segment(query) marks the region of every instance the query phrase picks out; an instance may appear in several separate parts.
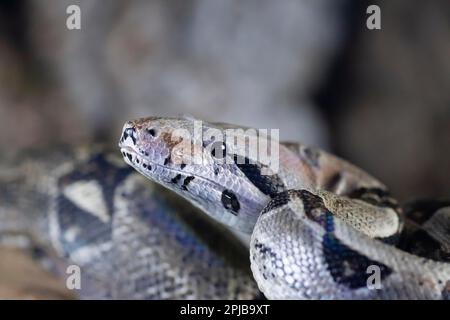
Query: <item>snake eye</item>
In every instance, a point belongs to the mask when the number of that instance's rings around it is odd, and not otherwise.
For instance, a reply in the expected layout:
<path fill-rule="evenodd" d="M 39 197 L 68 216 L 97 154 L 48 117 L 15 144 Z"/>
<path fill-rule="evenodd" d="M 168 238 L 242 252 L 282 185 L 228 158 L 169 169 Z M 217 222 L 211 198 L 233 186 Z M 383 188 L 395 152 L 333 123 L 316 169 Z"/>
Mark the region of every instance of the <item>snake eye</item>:
<path fill-rule="evenodd" d="M 214 158 L 218 159 L 222 159 L 225 157 L 226 153 L 226 144 L 223 142 L 218 141 L 213 144 L 211 150 L 211 154 Z"/>

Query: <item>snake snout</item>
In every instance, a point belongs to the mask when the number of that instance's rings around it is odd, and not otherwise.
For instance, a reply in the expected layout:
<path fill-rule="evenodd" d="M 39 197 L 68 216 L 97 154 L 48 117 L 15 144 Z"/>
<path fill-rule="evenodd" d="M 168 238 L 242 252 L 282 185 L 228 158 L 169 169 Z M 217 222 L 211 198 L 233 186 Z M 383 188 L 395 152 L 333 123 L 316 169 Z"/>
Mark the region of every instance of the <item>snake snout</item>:
<path fill-rule="evenodd" d="M 124 126 L 123 130 L 122 131 L 122 135 L 120 141 L 121 146 L 123 144 L 132 143 L 132 145 L 136 145 L 136 130 L 133 125 L 129 122 L 127 122 Z"/>

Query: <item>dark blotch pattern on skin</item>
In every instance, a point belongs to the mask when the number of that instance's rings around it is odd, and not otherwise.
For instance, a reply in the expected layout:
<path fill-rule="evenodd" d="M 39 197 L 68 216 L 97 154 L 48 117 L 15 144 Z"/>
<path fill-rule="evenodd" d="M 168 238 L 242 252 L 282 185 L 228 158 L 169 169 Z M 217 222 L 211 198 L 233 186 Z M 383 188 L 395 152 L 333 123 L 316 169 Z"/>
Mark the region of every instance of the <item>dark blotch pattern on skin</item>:
<path fill-rule="evenodd" d="M 221 201 L 222 203 L 225 208 L 229 210 L 234 214 L 237 215 L 238 212 L 240 208 L 240 205 L 238 200 L 235 194 L 231 191 L 227 189 L 226 189 L 222 192 Z"/>
<path fill-rule="evenodd" d="M 151 170 L 152 170 L 152 167 L 149 163 L 148 165 L 144 163 L 142 164 L 144 165 L 142 165 L 144 169 Z"/>
<path fill-rule="evenodd" d="M 171 179 L 171 182 L 175 184 L 178 183 L 178 182 L 181 178 L 181 174 L 177 174 L 174 178 Z"/>
<path fill-rule="evenodd" d="M 275 195 L 264 208 L 261 213 L 261 215 L 281 207 L 287 204 L 288 204 L 290 198 L 289 193 L 289 191 L 284 191 Z"/>
<path fill-rule="evenodd" d="M 424 199 L 422 200 L 417 200 L 406 204 L 404 207 L 405 216 L 409 219 L 420 225 L 421 225 L 430 219 L 439 209 L 450 206 L 450 200 L 440 200 Z"/>
<path fill-rule="evenodd" d="M 173 150 L 177 145 L 183 141 L 183 138 L 181 137 L 175 137 L 171 134 L 168 132 L 162 132 L 160 136 L 166 145 L 167 148 L 171 150 Z M 174 139 L 175 138 L 177 139 Z"/>
<path fill-rule="evenodd" d="M 78 181 L 85 181 L 94 180 L 98 182 L 103 189 L 103 197 L 108 209 L 109 213 L 113 212 L 113 201 L 114 191 L 117 185 L 121 183 L 129 174 L 133 172 L 132 167 L 117 167 L 105 159 L 104 155 L 100 154 L 95 154 L 84 163 L 79 165 L 79 169 L 65 176 L 61 177 L 57 184 L 62 191 L 65 186 Z"/>
<path fill-rule="evenodd" d="M 312 220 L 322 224 L 322 219 L 323 215 L 329 212 L 325 206 L 323 201 L 321 197 L 317 196 L 310 192 L 306 190 L 296 190 L 295 196 L 296 195 L 302 200 L 306 216 Z"/>
<path fill-rule="evenodd" d="M 373 238 L 389 245 L 397 245 L 400 240 L 400 235 L 401 234 L 397 233 L 390 236 L 383 238 L 377 237 Z"/>
<path fill-rule="evenodd" d="M 401 235 L 398 247 L 413 254 L 437 261 L 450 262 L 450 249 L 435 239 L 425 230 L 420 228 L 422 225 L 432 218 L 437 211 L 442 208 L 450 207 L 450 199 L 441 199 L 437 200 L 429 199 L 422 199 L 407 203 L 404 207 L 404 211 L 406 219 L 406 226 Z"/>
<path fill-rule="evenodd" d="M 272 269 L 279 268 L 278 267 L 276 263 L 278 260 L 282 261 L 278 257 L 276 253 L 269 247 L 262 243 L 261 243 L 257 240 L 256 239 L 254 246 L 255 249 L 258 253 L 267 263 L 271 263 L 273 268 L 269 268 Z M 275 279 L 275 275 L 274 273 L 270 273 L 267 271 L 267 267 L 265 263 L 264 265 L 263 263 L 261 273 L 264 279 L 266 280 L 270 277 Z M 251 259 L 255 261 L 255 256 L 252 256 Z"/>
<path fill-rule="evenodd" d="M 256 240 L 254 246 L 257 251 L 262 254 L 266 254 L 273 258 L 276 258 L 277 256 L 275 252 L 270 248 Z"/>
<path fill-rule="evenodd" d="M 165 157 L 164 164 L 166 167 L 170 162 L 171 159 L 170 154 L 166 159 Z"/>
<path fill-rule="evenodd" d="M 373 194 L 381 198 L 385 197 L 390 195 L 388 191 L 380 188 L 371 188 L 361 187 L 351 192 L 349 195 L 350 198 L 357 198 L 359 199 L 363 197 L 368 194 Z"/>
<path fill-rule="evenodd" d="M 57 195 L 56 204 L 56 209 L 60 231 L 60 243 L 66 253 L 69 254 L 75 250 L 86 245 L 99 244 L 109 241 L 111 237 L 111 223 L 105 223 L 92 214 L 80 208 L 76 205 L 61 192 Z M 113 200 L 116 188 L 126 177 L 133 172 L 132 167 L 118 167 L 108 162 L 102 154 L 95 154 L 90 159 L 83 163 L 77 164 L 77 170 L 73 171 L 68 174 L 61 177 L 58 181 L 58 190 L 64 190 L 64 188 L 74 183 L 80 182 L 97 181 L 101 187 L 102 196 L 108 209 L 108 213 L 111 217 L 114 209 Z M 80 231 L 74 241 L 68 241 L 64 236 L 66 230 L 75 227 Z"/>
<path fill-rule="evenodd" d="M 60 230 L 59 237 L 59 242 L 66 256 L 67 256 L 76 250 L 84 247 L 87 245 L 96 245 L 111 241 L 112 228 L 111 223 L 105 223 L 90 213 L 82 209 L 73 203 L 61 193 L 56 199 L 56 203 L 58 220 L 58 225 Z M 79 231 L 76 237 L 73 241 L 70 241 L 64 236 L 67 230 L 72 228 L 77 228 Z"/>
<path fill-rule="evenodd" d="M 326 183 L 325 182 L 324 189 L 328 191 L 334 192 L 336 191 L 339 184 L 342 179 L 342 177 L 341 173 L 337 172 L 332 176 L 330 178 Z"/>
<path fill-rule="evenodd" d="M 270 211 L 288 204 L 289 200 L 294 198 L 298 198 L 302 200 L 304 206 L 305 214 L 311 219 L 319 223 L 315 214 L 314 216 L 313 211 L 318 210 L 324 213 L 327 209 L 324 204 L 322 199 L 318 196 L 317 196 L 306 190 L 288 190 L 279 193 L 273 196 L 272 198 L 263 210 L 262 214 L 266 213 Z"/>
<path fill-rule="evenodd" d="M 249 159 L 244 157 L 239 157 L 235 155 L 234 157 L 234 161 L 237 166 L 252 183 L 262 192 L 267 195 L 271 197 L 275 196 L 278 193 L 284 191 L 286 189 L 281 179 L 276 174 L 272 175 L 262 175 L 261 173 L 262 165 L 258 164 L 254 164 L 250 163 Z"/>
<path fill-rule="evenodd" d="M 398 203 L 395 199 L 391 197 L 389 191 L 384 189 L 378 188 L 369 188 L 363 187 L 354 190 L 348 194 L 349 198 L 359 199 L 373 205 L 382 207 L 386 207 L 391 208 L 400 213 L 402 210 Z"/>
<path fill-rule="evenodd" d="M 335 282 L 346 286 L 352 289 L 366 287 L 367 285 L 368 274 L 366 273 L 369 266 L 374 265 L 380 267 L 380 276 L 382 280 L 392 273 L 391 269 L 382 263 L 375 261 L 346 246 L 330 232 L 325 234 L 322 242 L 324 255 L 327 267 Z M 328 223 L 332 225 L 332 217 L 327 216 L 325 219 L 329 220 Z"/>
<path fill-rule="evenodd" d="M 352 289 L 366 287 L 367 283 L 367 268 L 371 265 L 375 265 L 379 267 L 381 272 L 381 280 L 393 272 L 391 269 L 382 263 L 372 260 L 342 243 L 334 234 L 334 220 L 333 215 L 326 207 L 321 198 L 306 190 L 297 190 L 291 194 L 299 197 L 303 203 L 305 213 L 308 217 L 322 226 L 325 231 L 322 241 L 324 257 L 327 264 L 327 268 L 332 276 L 335 282 L 346 286 Z"/>
<path fill-rule="evenodd" d="M 316 167 L 314 168 L 319 168 L 319 162 L 320 152 L 317 150 L 313 148 L 309 147 L 304 147 L 300 149 L 300 154 L 305 161 L 311 166 Z"/>
<path fill-rule="evenodd" d="M 450 253 L 445 251 L 439 242 L 428 234 L 424 229 L 418 229 L 408 234 L 408 232 L 402 233 L 400 241 L 398 247 L 403 250 L 416 255 L 437 261 L 450 262 Z"/>
<path fill-rule="evenodd" d="M 326 232 L 322 240 L 323 252 L 327 267 L 334 281 L 347 287 L 353 289 L 361 288 L 367 286 L 367 278 L 368 280 L 367 268 L 373 265 L 378 266 L 380 270 L 380 278 L 383 279 L 392 273 L 391 269 L 382 263 L 373 260 L 343 244 L 334 234 L 334 219 L 332 213 L 327 210 L 318 218 L 319 222 L 325 230 Z"/>
<path fill-rule="evenodd" d="M 194 177 L 193 176 L 189 176 L 185 178 L 183 182 L 183 184 L 181 188 L 185 190 L 187 190 L 187 187 L 189 183 L 193 180 L 194 180 Z"/>

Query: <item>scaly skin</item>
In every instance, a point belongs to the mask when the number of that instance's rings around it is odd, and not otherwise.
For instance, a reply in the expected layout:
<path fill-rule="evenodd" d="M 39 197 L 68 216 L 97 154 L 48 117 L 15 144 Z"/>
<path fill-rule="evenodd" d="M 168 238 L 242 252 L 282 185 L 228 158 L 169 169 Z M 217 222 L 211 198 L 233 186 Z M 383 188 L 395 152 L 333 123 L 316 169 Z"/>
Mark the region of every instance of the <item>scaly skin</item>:
<path fill-rule="evenodd" d="M 23 155 L 0 166 L 0 239 L 20 235 L 28 236 L 35 246 L 45 249 L 54 264 L 54 271 L 65 278 L 66 265 L 77 264 L 81 270 L 81 291 L 76 291 L 80 298 L 145 299 L 253 299 L 261 296 L 252 277 L 246 254 L 246 248 L 232 237 L 228 231 L 182 200 L 139 175 L 122 161 L 118 155 L 101 148 L 88 147 L 78 150 L 66 149 Z M 199 228 L 209 230 L 208 234 L 197 232 Z"/>
<path fill-rule="evenodd" d="M 279 169 L 269 175 L 261 174 L 270 165 L 248 155 L 245 146 L 226 143 L 224 139 L 211 139 L 207 132 L 214 130 L 225 137 L 232 125 L 205 123 L 197 130 L 192 119 L 144 118 L 125 123 L 119 145 L 125 161 L 143 175 L 181 195 L 215 219 L 229 226 L 252 234 L 250 256 L 253 274 L 260 288 L 268 298 L 302 299 L 306 298 L 331 299 L 341 298 L 366 299 L 401 299 L 414 298 L 439 299 L 448 297 L 450 282 L 450 266 L 448 262 L 450 219 L 450 209 L 440 209 L 422 226 L 418 226 L 407 236 L 419 240 L 417 247 L 428 247 L 433 253 L 426 257 L 414 255 L 419 250 L 408 253 L 388 243 L 402 236 L 404 221 L 397 203 L 389 194 L 384 185 L 360 169 L 321 150 L 297 144 L 279 144 Z M 376 278 L 381 284 L 381 289 L 368 288 L 369 272 L 376 272 Z M 258 138 L 244 131 L 236 134 L 244 141 Z M 431 256 L 442 257 L 441 261 L 431 260 Z M 248 156 L 251 161 L 241 162 Z M 199 132 L 203 133 L 203 138 L 199 139 Z M 180 137 L 180 128 L 185 134 Z"/>

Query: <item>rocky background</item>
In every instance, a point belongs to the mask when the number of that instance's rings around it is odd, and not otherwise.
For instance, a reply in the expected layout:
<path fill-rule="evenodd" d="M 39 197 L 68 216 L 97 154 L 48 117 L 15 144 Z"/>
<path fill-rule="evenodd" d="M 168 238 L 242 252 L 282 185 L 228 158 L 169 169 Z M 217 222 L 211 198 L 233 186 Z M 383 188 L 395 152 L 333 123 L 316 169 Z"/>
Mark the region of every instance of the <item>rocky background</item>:
<path fill-rule="evenodd" d="M 64 0 L 3 0 L 0 5 L 0 154 L 60 144 L 77 144 L 105 141 L 115 145 L 123 122 L 131 118 L 149 115 L 190 115 L 207 120 L 230 122 L 262 128 L 279 128 L 281 137 L 320 146 L 348 159 L 375 175 L 392 189 L 394 195 L 403 201 L 419 197 L 449 197 L 450 178 L 450 2 L 443 0 L 348 1 L 344 0 L 218 0 L 86 1 Z M 26 255 L 4 248 L 0 253 L 0 298 L 65 298 L 70 293 L 53 291 L 56 280 L 48 280 L 38 266 L 32 266 Z M 382 30 L 371 31 L 366 28 L 366 7 L 375 2 L 381 7 Z M 71 4 L 79 4 L 82 14 L 82 30 L 66 29 L 66 7 Z"/>

